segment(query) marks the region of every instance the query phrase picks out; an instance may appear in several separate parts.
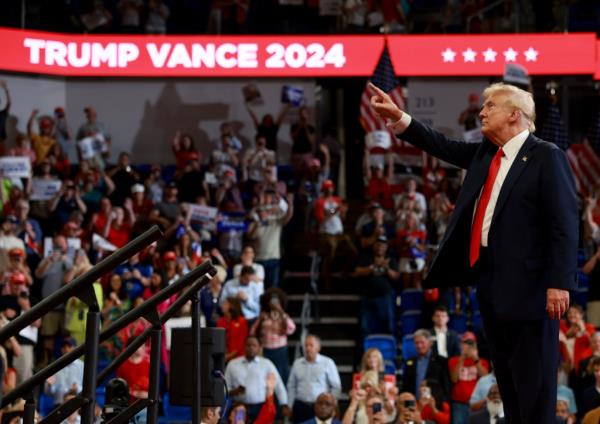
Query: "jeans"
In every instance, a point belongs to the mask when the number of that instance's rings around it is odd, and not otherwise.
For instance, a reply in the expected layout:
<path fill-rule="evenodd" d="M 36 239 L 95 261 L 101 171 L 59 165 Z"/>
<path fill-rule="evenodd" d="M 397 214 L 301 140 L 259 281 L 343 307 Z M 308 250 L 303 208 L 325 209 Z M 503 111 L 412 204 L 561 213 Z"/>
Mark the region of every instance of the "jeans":
<path fill-rule="evenodd" d="M 469 409 L 469 405 L 467 404 L 456 402 L 451 403 L 452 424 L 461 424 L 468 423 L 470 414 Z"/>
<path fill-rule="evenodd" d="M 289 373 L 289 363 L 288 350 L 287 345 L 283 347 L 274 349 L 263 348 L 263 356 L 268 359 L 271 360 L 277 369 L 284 384 L 286 384 L 288 379 Z"/>
<path fill-rule="evenodd" d="M 258 261 L 256 262 L 264 267 L 265 275 L 264 284 L 265 288 L 275 287 L 279 287 L 280 271 L 280 259 L 268 259 L 270 260 Z"/>
<path fill-rule="evenodd" d="M 394 301 L 395 296 L 392 294 L 373 298 L 364 298 L 361 302 L 361 325 L 363 336 L 381 333 L 395 335 L 395 324 Z"/>

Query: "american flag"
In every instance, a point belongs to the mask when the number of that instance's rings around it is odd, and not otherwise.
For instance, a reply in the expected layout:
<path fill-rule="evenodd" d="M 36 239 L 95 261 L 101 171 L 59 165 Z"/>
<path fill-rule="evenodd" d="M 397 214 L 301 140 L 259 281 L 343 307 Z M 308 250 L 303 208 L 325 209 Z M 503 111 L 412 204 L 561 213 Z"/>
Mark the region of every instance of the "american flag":
<path fill-rule="evenodd" d="M 568 159 L 575 177 L 576 187 L 578 192 L 585 196 L 591 195 L 594 191 L 594 187 L 600 180 L 600 160 L 591 147 L 586 143 L 580 143 L 578 144 L 572 144 L 566 151 Z"/>
<path fill-rule="evenodd" d="M 396 154 L 401 164 L 421 166 L 423 163 L 423 152 L 407 143 L 398 139 L 394 133 L 386 126 L 385 120 L 379 118 L 371 106 L 371 97 L 375 94 L 370 90 L 367 82 L 360 101 L 360 123 L 367 134 L 373 131 L 389 131 L 392 142 L 392 152 Z M 394 68 L 386 45 L 371 80 L 375 85 L 385 91 L 402 110 L 406 110 L 406 103 L 400 82 L 394 73 Z M 386 153 L 377 148 L 373 148 L 370 153 Z"/>
<path fill-rule="evenodd" d="M 373 84 L 389 94 L 392 99 L 401 109 L 405 110 L 405 102 L 402 93 L 402 87 L 395 75 L 393 66 L 386 46 L 381 57 L 371 80 Z M 366 133 L 379 130 L 385 130 L 389 131 L 384 120 L 378 117 L 370 103 L 370 98 L 375 94 L 368 87 L 368 81 L 361 96 L 360 111 L 360 121 L 362 126 Z M 393 141 L 396 136 L 390 131 Z"/>

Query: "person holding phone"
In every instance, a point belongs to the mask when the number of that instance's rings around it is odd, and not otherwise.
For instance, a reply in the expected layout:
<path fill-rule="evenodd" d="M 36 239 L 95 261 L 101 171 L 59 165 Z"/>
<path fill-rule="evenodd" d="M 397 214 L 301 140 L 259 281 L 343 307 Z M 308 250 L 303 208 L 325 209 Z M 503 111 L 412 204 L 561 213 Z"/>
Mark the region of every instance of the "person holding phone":
<path fill-rule="evenodd" d="M 287 302 L 287 296 L 281 289 L 275 288 L 269 288 L 260 298 L 261 312 L 258 319 L 251 328 L 250 333 L 259 337 L 263 347 L 263 356 L 273 362 L 277 369 L 283 381 L 287 381 L 290 369 L 288 351 L 288 336 L 293 334 L 296 328 L 295 324 L 286 312 Z"/>
<path fill-rule="evenodd" d="M 446 398 L 443 393 L 441 386 L 437 381 L 429 379 L 423 380 L 419 389 L 420 396 L 417 405 L 423 419 L 429 420 L 437 424 L 450 424 L 450 406 Z"/>
<path fill-rule="evenodd" d="M 414 395 L 409 392 L 403 392 L 397 397 L 398 413 L 395 424 L 433 424 L 433 421 L 427 420 L 423 418 L 419 409 L 417 406 L 417 401 Z"/>

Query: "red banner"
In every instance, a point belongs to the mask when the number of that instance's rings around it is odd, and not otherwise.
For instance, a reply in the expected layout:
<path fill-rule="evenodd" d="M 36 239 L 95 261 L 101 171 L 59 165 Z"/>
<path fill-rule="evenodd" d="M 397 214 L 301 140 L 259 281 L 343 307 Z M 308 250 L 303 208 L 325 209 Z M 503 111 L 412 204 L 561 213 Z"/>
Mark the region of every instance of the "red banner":
<path fill-rule="evenodd" d="M 600 41 L 599 39 L 596 43 L 596 59 L 597 57 L 594 79 L 599 80 L 600 80 Z"/>
<path fill-rule="evenodd" d="M 2 43 L 2 54 L 0 58 L 0 69 L 13 71 L 72 76 L 159 77 L 229 77 L 368 76 L 372 74 L 382 52 L 385 40 L 383 36 L 165 36 L 72 35 L 5 29 L 0 29 L 0 39 Z"/>
<path fill-rule="evenodd" d="M 400 76 L 469 76 L 502 75 L 506 63 L 516 63 L 525 67 L 530 75 L 594 74 L 596 70 L 596 34 L 580 33 L 582 34 L 532 34 L 488 35 L 443 35 L 421 36 L 387 36 L 388 46 L 396 74 Z"/>

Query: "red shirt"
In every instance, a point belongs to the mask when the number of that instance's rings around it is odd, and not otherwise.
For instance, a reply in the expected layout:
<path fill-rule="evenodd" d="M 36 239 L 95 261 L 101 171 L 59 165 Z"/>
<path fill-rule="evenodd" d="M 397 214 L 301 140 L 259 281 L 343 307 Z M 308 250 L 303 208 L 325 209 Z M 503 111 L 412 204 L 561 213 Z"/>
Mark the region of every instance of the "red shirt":
<path fill-rule="evenodd" d="M 222 317 L 217 320 L 216 326 L 226 330 L 226 347 L 228 353 L 235 352 L 235 355 L 231 359 L 245 355 L 244 354 L 246 339 L 248 335 L 248 328 L 246 319 L 240 316 L 237 320 L 229 319 L 225 317 Z"/>
<path fill-rule="evenodd" d="M 130 393 L 137 391 L 149 391 L 149 370 L 150 364 L 149 357 L 145 356 L 140 363 L 135 363 L 128 359 L 117 371 L 117 377 L 122 378 L 128 383 Z"/>
<path fill-rule="evenodd" d="M 432 421 L 437 424 L 450 424 L 450 408 L 447 402 L 443 402 L 442 407 L 436 415 L 430 406 L 426 405 L 421 411 L 421 416 L 423 420 L 427 420 Z"/>
<path fill-rule="evenodd" d="M 454 383 L 451 392 L 451 400 L 454 401 L 468 404 L 473 391 L 478 380 L 477 365 L 472 359 L 467 358 L 464 362 L 458 374 L 458 381 Z M 458 366 L 459 356 L 451 357 L 448 362 L 449 371 L 451 372 Z M 489 365 L 488 361 L 484 359 L 479 359 L 484 369 L 489 370 Z"/>
<path fill-rule="evenodd" d="M 125 223 L 120 226 L 122 227 L 118 229 L 111 225 L 108 235 L 107 240 L 111 243 L 120 248 L 125 245 L 129 241 L 131 230 L 131 226 Z"/>
<path fill-rule="evenodd" d="M 369 181 L 366 191 L 367 196 L 369 196 L 372 200 L 380 203 L 384 209 L 393 209 L 392 191 L 391 187 L 385 178 L 379 179 L 373 177 Z"/>

